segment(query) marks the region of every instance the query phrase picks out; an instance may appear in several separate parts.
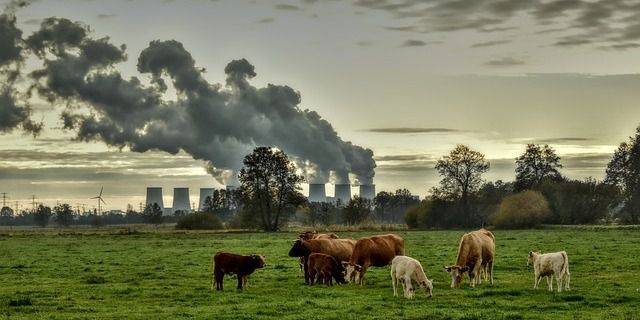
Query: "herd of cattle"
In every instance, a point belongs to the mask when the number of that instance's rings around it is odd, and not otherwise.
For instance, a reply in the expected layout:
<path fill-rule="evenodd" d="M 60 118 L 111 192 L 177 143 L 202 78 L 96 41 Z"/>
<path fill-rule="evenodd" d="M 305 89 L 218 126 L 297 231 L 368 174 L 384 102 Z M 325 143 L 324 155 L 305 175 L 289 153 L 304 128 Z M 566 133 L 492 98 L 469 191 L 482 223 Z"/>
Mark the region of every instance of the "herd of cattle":
<path fill-rule="evenodd" d="M 366 272 L 369 267 L 383 267 L 391 265 L 391 277 L 394 296 L 397 296 L 397 284 L 402 284 L 405 298 L 413 298 L 415 294 L 414 284 L 425 291 L 428 297 L 432 297 L 433 283 L 427 277 L 419 261 L 405 255 L 405 242 L 403 238 L 394 234 L 381 235 L 362 238 L 358 240 L 340 238 L 334 233 L 323 234 L 307 231 L 299 235 L 289 252 L 289 256 L 299 258 L 301 269 L 304 275 L 305 283 L 311 285 L 317 283 L 332 286 L 334 281 L 339 284 L 353 283 L 364 285 Z M 455 264 L 444 268 L 451 275 L 451 288 L 458 288 L 467 273 L 471 287 L 482 283 L 483 278 L 493 284 L 493 267 L 495 252 L 495 237 L 490 231 L 483 229 L 463 234 L 459 242 L 457 259 Z M 265 265 L 264 257 L 259 255 L 246 256 L 222 252 L 218 252 L 213 256 L 213 275 L 212 290 L 215 283 L 216 290 L 223 290 L 224 274 L 232 274 L 237 276 L 237 288 L 241 289 L 247 285 L 249 275 Z M 543 254 L 536 252 L 529 252 L 527 261 L 534 266 L 534 288 L 536 290 L 541 279 L 546 276 L 549 291 L 553 290 L 553 277 L 556 277 L 558 291 L 569 290 L 570 280 L 568 257 L 565 251 Z"/>

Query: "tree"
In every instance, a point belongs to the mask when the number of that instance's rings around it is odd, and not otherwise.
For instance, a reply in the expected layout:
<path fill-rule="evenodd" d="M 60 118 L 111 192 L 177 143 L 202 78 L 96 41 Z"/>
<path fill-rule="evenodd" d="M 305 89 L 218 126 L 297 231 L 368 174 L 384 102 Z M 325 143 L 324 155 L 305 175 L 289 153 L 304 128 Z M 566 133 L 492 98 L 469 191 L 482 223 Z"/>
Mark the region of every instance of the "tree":
<path fill-rule="evenodd" d="M 379 222 L 390 221 L 390 217 L 392 209 L 393 199 L 393 194 L 385 191 L 381 191 L 375 196 L 373 200 L 374 208 L 374 213 Z"/>
<path fill-rule="evenodd" d="M 550 146 L 546 145 L 527 144 L 524 154 L 516 159 L 516 178 L 514 187 L 516 191 L 520 191 L 530 189 L 534 189 L 540 185 L 545 179 L 550 179 L 556 181 L 562 178 L 562 174 L 557 170 L 563 167 L 560 162 L 560 158 Z"/>
<path fill-rule="evenodd" d="M 39 204 L 35 211 L 33 212 L 33 216 L 34 222 L 37 225 L 41 227 L 46 227 L 48 224 L 52 215 L 52 213 L 51 208 L 42 204 Z"/>
<path fill-rule="evenodd" d="M 54 219 L 55 219 L 56 223 L 60 225 L 61 226 L 68 227 L 73 221 L 74 216 L 72 208 L 69 204 L 63 203 L 65 204 L 60 204 L 54 207 L 53 211 L 55 215 Z"/>
<path fill-rule="evenodd" d="M 397 189 L 392 197 L 391 206 L 391 218 L 390 222 L 395 223 L 401 222 L 403 220 L 404 216 L 409 209 L 417 206 L 420 202 L 418 198 L 412 195 L 408 189 Z"/>
<path fill-rule="evenodd" d="M 437 162 L 435 168 L 442 178 L 437 193 L 442 193 L 445 197 L 460 200 L 462 204 L 463 218 L 467 225 L 471 224 L 471 210 L 469 200 L 470 195 L 478 189 L 482 182 L 481 175 L 489 170 L 490 165 L 485 159 L 482 153 L 475 151 L 464 145 L 459 145 L 446 156 Z"/>
<path fill-rule="evenodd" d="M 0 210 L 0 225 L 11 225 L 13 221 L 14 217 L 14 210 L 9 207 L 4 206 Z"/>
<path fill-rule="evenodd" d="M 232 214 L 237 206 L 236 199 L 235 191 L 222 189 L 220 190 L 214 190 L 212 196 L 207 196 L 204 201 L 202 210 L 201 211 L 215 214 L 219 219 L 227 220 Z"/>
<path fill-rule="evenodd" d="M 328 225 L 332 223 L 335 219 L 337 209 L 334 204 L 327 202 L 310 202 L 308 205 L 307 216 L 308 222 L 313 228 L 318 224 Z"/>
<path fill-rule="evenodd" d="M 255 218 L 264 231 L 271 232 L 279 230 L 286 220 L 295 210 L 299 206 L 306 202 L 306 198 L 302 195 L 299 183 L 305 179 L 296 173 L 295 167 L 284 152 L 270 147 L 256 147 L 253 152 L 245 157 L 243 162 L 244 166 L 240 172 L 239 179 L 241 183 L 240 190 L 245 213 L 253 216 L 247 218 Z"/>
<path fill-rule="evenodd" d="M 361 223 L 365 221 L 370 217 L 371 213 L 372 202 L 365 198 L 358 196 L 354 196 L 344 208 L 343 213 L 345 221 L 348 225 L 355 225 Z"/>
<path fill-rule="evenodd" d="M 617 186 L 621 188 L 623 195 L 625 220 L 630 223 L 635 224 L 640 223 L 640 125 L 636 130 L 635 136 L 629 138 L 629 141 L 621 143 L 608 164 L 606 171 L 605 183 Z"/>
<path fill-rule="evenodd" d="M 551 212 L 548 202 L 540 192 L 528 190 L 507 197 L 502 201 L 494 219 L 495 226 L 502 228 L 527 228 L 534 227 L 544 222 L 550 216 Z"/>
<path fill-rule="evenodd" d="M 152 203 L 154 204 L 148 204 L 145 208 L 142 214 L 144 221 L 148 223 L 153 224 L 157 226 L 163 222 L 163 213 L 162 208 L 156 203 Z"/>

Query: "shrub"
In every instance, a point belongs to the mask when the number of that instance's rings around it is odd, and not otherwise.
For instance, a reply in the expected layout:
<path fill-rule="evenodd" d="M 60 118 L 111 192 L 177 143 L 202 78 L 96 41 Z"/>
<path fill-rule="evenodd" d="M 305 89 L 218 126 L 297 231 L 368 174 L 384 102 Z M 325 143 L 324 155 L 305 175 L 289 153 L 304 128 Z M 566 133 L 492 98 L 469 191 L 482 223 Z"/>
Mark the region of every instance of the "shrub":
<path fill-rule="evenodd" d="M 494 226 L 502 228 L 528 228 L 537 226 L 550 216 L 551 212 L 549 204 L 544 196 L 540 192 L 527 190 L 507 197 L 502 201 L 494 218 Z"/>
<path fill-rule="evenodd" d="M 223 227 L 221 222 L 215 215 L 211 213 L 197 212 L 198 213 L 189 214 L 182 217 L 178 220 L 175 229 L 197 230 L 211 230 L 222 229 Z"/>

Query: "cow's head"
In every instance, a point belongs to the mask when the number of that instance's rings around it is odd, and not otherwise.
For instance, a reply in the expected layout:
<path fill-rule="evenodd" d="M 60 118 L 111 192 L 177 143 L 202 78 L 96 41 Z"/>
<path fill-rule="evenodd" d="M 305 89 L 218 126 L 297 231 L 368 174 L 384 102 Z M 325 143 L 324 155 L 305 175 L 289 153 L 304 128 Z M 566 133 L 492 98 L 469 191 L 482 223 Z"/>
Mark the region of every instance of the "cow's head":
<path fill-rule="evenodd" d="M 422 282 L 421 281 L 420 286 L 421 288 L 425 289 L 426 293 L 427 293 L 427 297 L 431 298 L 434 295 L 432 294 L 433 288 L 433 284 L 431 280 L 426 280 Z"/>
<path fill-rule="evenodd" d="M 469 271 L 469 267 L 467 266 L 462 266 L 454 265 L 452 266 L 444 267 L 445 271 L 447 271 L 451 276 L 452 281 L 451 284 L 451 288 L 458 288 L 460 285 L 463 279 L 464 275 L 465 272 Z"/>
<path fill-rule="evenodd" d="M 306 256 L 310 253 L 309 251 L 304 244 L 304 240 L 297 240 L 295 241 L 294 241 L 293 245 L 288 254 L 291 257 L 301 257 Z"/>
<path fill-rule="evenodd" d="M 265 259 L 263 256 L 255 254 L 254 254 L 250 256 L 251 258 L 251 262 L 253 267 L 258 268 L 263 268 L 265 265 Z"/>
<path fill-rule="evenodd" d="M 527 257 L 527 266 L 533 264 L 535 257 L 540 254 L 537 252 L 530 251 Z"/>
<path fill-rule="evenodd" d="M 362 266 L 361 266 L 357 264 L 351 264 L 348 262 L 344 262 L 343 260 L 342 265 L 345 270 L 346 270 L 345 275 L 347 282 L 355 282 L 356 274 L 362 271 Z"/>
<path fill-rule="evenodd" d="M 347 270 L 345 266 L 346 261 L 341 263 L 339 263 L 335 274 L 334 276 L 336 280 L 339 284 L 344 284 L 348 283 L 347 279 L 346 278 Z"/>

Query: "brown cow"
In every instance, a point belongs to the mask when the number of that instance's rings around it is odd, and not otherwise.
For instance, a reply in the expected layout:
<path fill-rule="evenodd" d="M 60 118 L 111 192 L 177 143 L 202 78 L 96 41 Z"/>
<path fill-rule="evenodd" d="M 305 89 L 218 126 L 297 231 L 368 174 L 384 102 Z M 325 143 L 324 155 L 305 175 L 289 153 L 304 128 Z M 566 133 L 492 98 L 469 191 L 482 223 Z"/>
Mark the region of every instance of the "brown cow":
<path fill-rule="evenodd" d="M 299 234 L 299 239 L 302 240 L 323 239 L 338 239 L 339 237 L 334 233 L 318 233 L 314 230 L 315 231 L 305 231 Z M 300 270 L 304 272 L 305 258 L 306 257 L 301 257 L 299 258 L 300 262 Z"/>
<path fill-rule="evenodd" d="M 308 269 L 310 285 L 313 285 L 317 275 L 318 283 L 324 282 L 325 285 L 332 286 L 332 279 L 335 279 L 338 284 L 342 284 L 346 283 L 345 276 L 346 271 L 340 262 L 339 262 L 333 257 L 329 255 L 321 253 L 312 253 L 308 258 Z"/>
<path fill-rule="evenodd" d="M 306 260 L 311 253 L 322 253 L 330 255 L 340 262 L 349 260 L 355 246 L 356 241 L 351 239 L 313 239 L 308 241 L 300 240 L 296 240 L 289 252 L 289 257 L 302 257 Z M 307 265 L 305 262 L 304 267 L 305 283 L 309 285 L 309 279 Z"/>
<path fill-rule="evenodd" d="M 459 243 L 458 254 L 456 264 L 445 268 L 446 271 L 450 273 L 452 279 L 451 288 L 455 288 L 459 287 L 463 279 L 465 272 L 469 272 L 470 284 L 473 288 L 477 284 L 481 283 L 480 273 L 484 271 L 485 280 L 488 277 L 491 284 L 493 284 L 493 266 L 495 251 L 495 237 L 491 232 L 485 229 L 481 229 L 463 235 Z"/>
<path fill-rule="evenodd" d="M 230 253 L 218 252 L 213 256 L 213 274 L 212 291 L 215 282 L 216 290 L 223 290 L 223 280 L 225 274 L 233 274 L 237 275 L 238 282 L 237 289 L 242 289 L 244 284 L 246 287 L 248 280 L 248 276 L 253 273 L 256 269 L 264 267 L 265 261 L 263 256 L 257 255 L 244 256 Z"/>
<path fill-rule="evenodd" d="M 400 255 L 404 255 L 404 239 L 397 235 L 391 233 L 386 235 L 374 236 L 359 239 L 356 244 L 352 255 L 346 265 L 347 271 L 347 278 L 351 281 L 356 280 L 356 274 L 360 274 L 356 282 L 363 285 L 367 268 L 372 267 L 383 267 L 389 265 L 395 256 Z"/>

